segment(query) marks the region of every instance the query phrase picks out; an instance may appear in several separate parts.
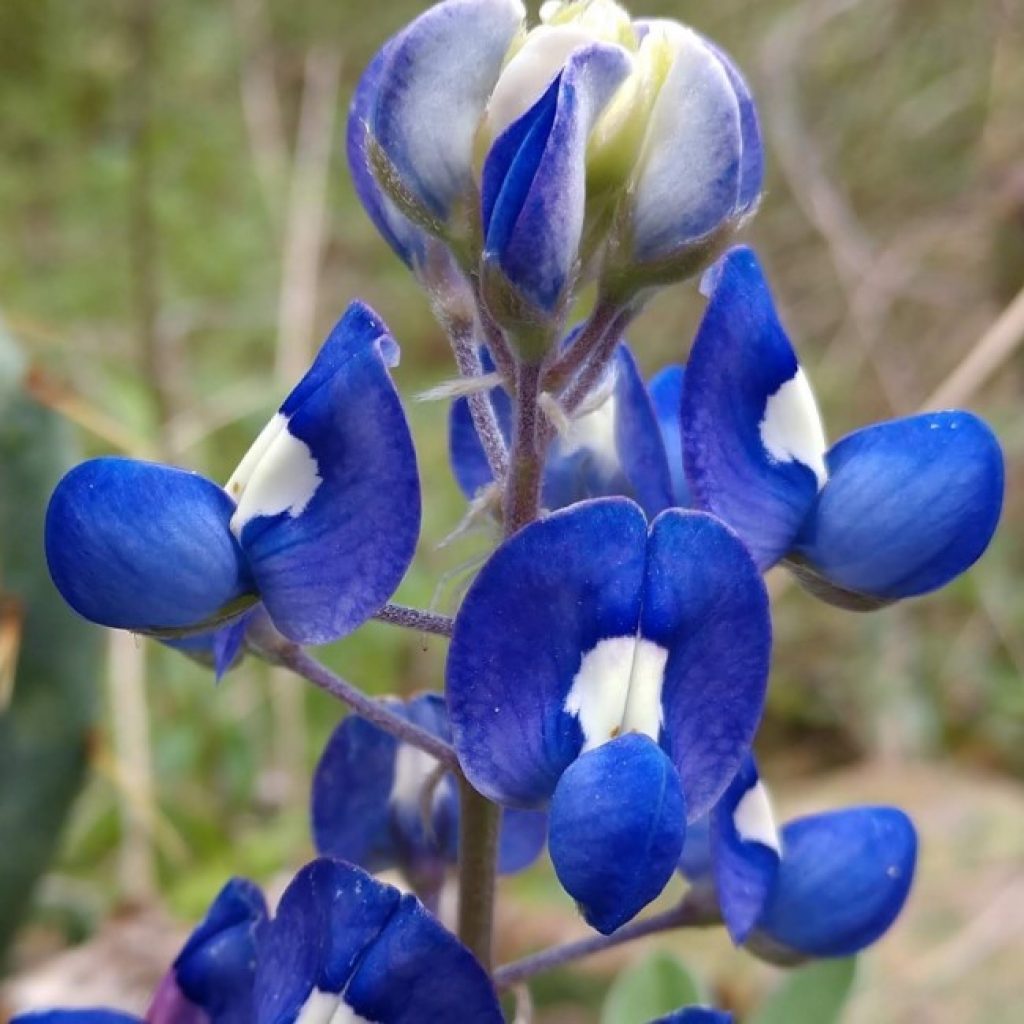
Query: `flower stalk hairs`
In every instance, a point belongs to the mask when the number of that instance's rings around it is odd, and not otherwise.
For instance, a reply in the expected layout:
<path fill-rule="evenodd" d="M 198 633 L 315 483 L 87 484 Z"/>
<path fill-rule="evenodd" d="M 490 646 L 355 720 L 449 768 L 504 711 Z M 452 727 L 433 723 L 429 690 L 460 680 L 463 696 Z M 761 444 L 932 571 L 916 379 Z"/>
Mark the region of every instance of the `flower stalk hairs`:
<path fill-rule="evenodd" d="M 777 829 L 752 756 L 771 671 L 772 627 L 763 573 L 782 562 L 814 593 L 843 608 L 873 609 L 935 590 L 968 568 L 984 552 L 999 520 L 1003 462 L 994 434 L 971 412 L 937 412 L 869 426 L 829 446 L 809 382 L 781 325 L 757 256 L 733 240 L 760 203 L 764 159 L 756 107 L 744 76 L 718 45 L 673 20 L 635 20 L 613 0 L 544 3 L 538 25 L 528 27 L 520 0 L 444 0 L 387 41 L 357 83 L 346 134 L 348 163 L 366 212 L 427 294 L 452 349 L 459 378 L 437 391 L 454 399 L 449 421 L 450 466 L 474 517 L 490 520 L 499 539 L 452 617 L 391 603 L 419 540 L 421 494 L 414 445 L 393 378 L 399 348 L 376 313 L 355 302 L 224 485 L 175 467 L 101 457 L 72 470 L 56 488 L 46 520 L 46 554 L 55 584 L 75 611 L 99 624 L 154 636 L 226 673 L 246 652 L 290 669 L 351 707 L 322 754 L 312 785 L 312 837 L 322 857 L 298 872 L 272 916 L 249 883 L 231 882 L 173 966 L 145 1018 L 155 1024 L 501 1021 L 498 993 L 579 956 L 657 931 L 723 922 L 736 945 L 780 963 L 853 954 L 878 939 L 895 921 L 911 890 L 918 838 L 896 808 L 857 808 L 810 816 Z M 449 641 L 443 693 L 379 700 L 327 669 L 304 648 L 346 636 L 372 617 Z M 546 845 L 557 879 L 599 936 L 494 968 L 495 875 L 527 868 Z M 634 322 L 653 293 L 701 274 L 708 303 L 691 352 L 644 382 Z M 21 1019 L 97 1023 L 135 1019 L 102 1011 L 48 1011 Z M 663 1007 L 661 1019 L 696 1024 L 729 1020 L 715 1009 Z M 645 911 L 679 872 L 692 884 L 675 908 Z M 436 918 L 445 881 L 454 874 L 460 895 L 454 921 Z M 415 895 L 404 895 L 366 872 L 395 869 Z M 579 323 L 568 322 L 583 293 L 595 298 Z"/>

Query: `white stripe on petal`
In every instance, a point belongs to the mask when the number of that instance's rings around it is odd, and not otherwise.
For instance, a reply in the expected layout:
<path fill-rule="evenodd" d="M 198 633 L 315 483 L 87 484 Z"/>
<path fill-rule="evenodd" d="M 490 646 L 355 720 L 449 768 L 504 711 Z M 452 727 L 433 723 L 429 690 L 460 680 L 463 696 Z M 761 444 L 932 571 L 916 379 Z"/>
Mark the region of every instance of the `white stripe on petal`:
<path fill-rule="evenodd" d="M 827 471 L 824 458 L 827 444 L 820 415 L 812 389 L 802 368 L 798 368 L 794 377 L 787 381 L 767 400 L 764 416 L 759 426 L 762 443 L 766 451 L 775 459 L 781 462 L 797 461 L 814 471 L 820 491 L 827 481 Z"/>
<path fill-rule="evenodd" d="M 564 705 L 566 712 L 577 717 L 584 735 L 583 753 L 594 749 L 625 731 L 640 732 L 657 740 L 662 720 L 661 693 L 668 652 L 651 641 L 630 636 L 603 639 L 584 655 Z"/>
<path fill-rule="evenodd" d="M 246 524 L 256 517 L 277 515 L 286 512 L 293 518 L 300 516 L 314 496 L 322 481 L 317 462 L 307 445 L 286 429 L 278 429 L 253 462 L 236 498 L 238 505 L 230 525 L 235 536 L 240 538 Z M 260 436 L 260 444 L 269 427 Z M 246 465 L 247 455 L 239 469 Z"/>
<path fill-rule="evenodd" d="M 759 781 L 746 792 L 734 810 L 733 819 L 737 833 L 744 842 L 757 842 L 774 850 L 777 854 L 781 853 L 780 837 L 776 826 L 767 788 Z"/>
<path fill-rule="evenodd" d="M 391 804 L 415 811 L 419 805 L 424 786 L 428 779 L 438 766 L 438 760 L 429 754 L 406 743 L 400 743 L 397 750 L 392 787 L 389 799 Z M 433 800 L 434 805 L 440 798 L 444 787 L 439 785 L 434 789 Z"/>

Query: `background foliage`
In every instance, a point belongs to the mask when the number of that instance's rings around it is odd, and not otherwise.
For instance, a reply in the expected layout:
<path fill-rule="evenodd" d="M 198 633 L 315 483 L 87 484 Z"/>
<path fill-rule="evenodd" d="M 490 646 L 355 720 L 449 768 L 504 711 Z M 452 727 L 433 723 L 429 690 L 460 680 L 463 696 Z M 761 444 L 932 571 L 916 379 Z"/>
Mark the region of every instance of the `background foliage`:
<path fill-rule="evenodd" d="M 983 563 L 942 595 L 865 617 L 836 613 L 774 579 L 777 646 L 769 712 L 759 747 L 783 807 L 894 800 L 915 813 L 925 844 L 920 886 L 897 933 L 867 957 L 850 1021 L 1010 1021 L 1024 992 L 1013 968 L 1024 948 L 1020 778 L 1024 775 L 1024 591 L 1016 585 L 1022 565 L 1022 360 L 1014 348 L 984 380 L 954 374 L 1024 284 L 1024 11 L 1018 0 L 725 0 L 700 6 L 662 0 L 635 7 L 688 20 L 731 50 L 752 80 L 769 138 L 769 183 L 753 232 L 792 334 L 818 390 L 831 436 L 929 403 L 932 395 L 979 411 L 993 423 L 1006 448 L 1010 481 L 1004 524 Z M 375 48 L 422 5 L 325 0 L 5 0 L 0 7 L 0 309 L 31 359 L 30 393 L 77 424 L 86 451 L 160 455 L 223 479 L 346 302 L 359 295 L 380 310 L 404 349 L 398 381 L 407 397 L 453 372 L 424 300 L 357 206 L 341 153 L 344 113 L 356 79 Z M 109 704 L 93 745 L 92 774 L 13 964 L 23 972 L 118 909 L 196 915 L 227 873 L 270 878 L 308 853 L 305 800 L 308 772 L 339 712 L 315 694 L 248 664 L 214 689 L 207 673 L 153 645 L 103 638 L 109 657 L 90 682 Z M 409 402 L 429 496 L 420 554 L 399 598 L 449 609 L 481 538 L 438 549 L 463 512 L 445 463 L 445 408 Z M 347 677 L 379 693 L 440 686 L 444 645 L 372 624 L 326 654 Z M 577 933 L 573 910 L 539 870 L 511 886 L 501 937 L 506 953 Z M 646 370 L 685 356 L 701 306 L 692 286 L 662 294 L 631 333 Z M 777 981 L 715 940 L 707 952 L 688 938 L 671 944 L 697 961 L 719 999 L 743 1011 Z M 544 1021 L 595 1020 L 616 956 L 537 985 Z"/>

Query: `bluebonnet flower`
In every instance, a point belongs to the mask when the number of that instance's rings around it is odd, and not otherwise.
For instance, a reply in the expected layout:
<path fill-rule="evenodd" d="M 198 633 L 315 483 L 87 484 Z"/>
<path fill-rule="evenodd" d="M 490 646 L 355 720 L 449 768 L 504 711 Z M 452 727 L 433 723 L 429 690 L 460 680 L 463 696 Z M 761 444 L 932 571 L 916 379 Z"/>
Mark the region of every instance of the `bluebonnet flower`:
<path fill-rule="evenodd" d="M 734 941 L 763 958 L 789 965 L 810 957 L 840 957 L 854 954 L 879 939 L 897 918 L 909 894 L 916 864 L 917 840 L 913 825 L 902 811 L 889 807 L 857 807 L 798 818 L 777 830 L 767 792 L 750 757 L 705 821 L 691 829 L 680 869 L 695 885 L 713 886 L 723 918 Z"/>
<path fill-rule="evenodd" d="M 450 773 L 436 779 L 438 762 L 428 754 L 403 742 L 356 715 L 349 715 L 334 731 L 318 763 L 312 787 L 312 819 L 314 840 L 319 853 L 343 859 L 374 872 L 399 867 L 424 898 L 442 884 L 448 866 L 457 863 L 459 801 L 456 782 Z M 543 848 L 547 824 L 543 812 L 511 809 L 503 815 L 498 867 L 503 874 L 519 871 L 533 862 Z M 393 699 L 386 702 L 392 710 L 450 743 L 451 732 L 444 700 L 437 694 L 423 694 L 404 704 Z"/>
<path fill-rule="evenodd" d="M 457 616 L 447 664 L 447 696 L 455 746 L 470 783 L 488 798 L 511 807 L 550 807 L 549 850 L 559 878 L 591 924 L 605 933 L 615 929 L 657 896 L 671 876 L 683 844 L 686 818 L 698 819 L 720 795 L 744 757 L 760 717 L 768 672 L 770 626 L 764 584 L 740 541 L 709 515 L 669 510 L 649 524 L 638 506 L 622 498 L 585 501 L 523 528 L 496 551 L 471 586 Z"/>
<path fill-rule="evenodd" d="M 482 1024 L 502 1024 L 503 1019 L 492 982 L 475 958 L 423 908 L 420 902 L 349 864 L 322 857 L 300 870 L 287 888 L 273 918 L 268 921 L 261 896 L 252 884 L 235 880 L 221 893 L 207 918 L 186 945 L 146 1015 L 146 1024 L 322 1024 L 329 1021 L 373 1021 L 377 1024 L 439 1024 L 460 1019 Z M 140 1018 L 106 1009 L 39 1011 L 18 1016 L 16 1024 L 141 1024 Z"/>
<path fill-rule="evenodd" d="M 572 419 L 568 433 L 554 442 L 545 465 L 542 498 L 544 507 L 555 510 L 588 498 L 618 495 L 634 498 L 650 518 L 678 503 L 662 428 L 653 403 L 657 393 L 648 394 L 632 354 L 624 343 L 619 346 L 605 378 L 583 409 Z M 467 498 L 472 498 L 493 481 L 489 464 L 474 427 L 467 400 L 463 397 L 453 402 L 449 423 L 449 455 L 455 478 Z M 490 393 L 500 427 L 508 440 L 511 432 L 511 402 L 504 388 L 494 387 Z M 487 371 L 492 366 L 485 352 L 483 359 Z"/>
<path fill-rule="evenodd" d="M 242 879 L 233 879 L 225 885 L 212 904 L 204 920 L 191 935 L 157 989 L 145 1016 L 146 1024 L 251 1024 L 255 1018 L 252 993 L 256 969 L 258 939 L 268 917 L 264 897 L 254 884 Z M 96 1008 L 34 1011 L 17 1016 L 14 1021 L 35 1024 L 141 1024 L 142 1018 L 112 1010 Z"/>
<path fill-rule="evenodd" d="M 261 602 L 280 633 L 297 642 L 321 644 L 351 631 L 374 613 L 395 590 L 412 558 L 419 531 L 420 495 L 414 448 L 401 403 L 387 369 L 397 361 L 398 350 L 382 322 L 367 307 L 355 303 L 335 327 L 312 366 L 256 440 L 224 488 L 199 475 L 172 467 L 120 458 L 98 458 L 76 467 L 61 480 L 50 502 L 46 522 L 46 553 L 53 580 L 68 603 L 84 617 L 104 625 L 171 638 L 216 632 Z M 223 669 L 236 654 L 239 637 L 236 632 L 194 641 L 201 654 L 208 648 Z"/>
<path fill-rule="evenodd" d="M 681 411 L 685 472 L 696 505 L 722 518 L 740 535 L 763 571 L 784 558 L 802 581 L 826 599 L 854 608 L 869 608 L 937 589 L 973 564 L 986 549 L 998 522 L 1003 494 L 1003 459 L 997 439 L 981 420 L 965 411 L 933 412 L 881 423 L 856 431 L 829 448 L 810 386 L 780 323 L 758 261 L 751 250 L 737 247 L 708 274 L 709 302 L 685 372 Z"/>
<path fill-rule="evenodd" d="M 405 895 L 349 864 L 322 857 L 303 868 L 289 886 L 261 942 L 254 992 L 257 1024 L 311 1024 L 336 1020 L 364 1020 L 384 1024 L 432 1024 L 460 1020 L 483 1024 L 502 1024 L 503 1019 L 492 983 L 476 959 L 428 913 L 414 896 Z"/>

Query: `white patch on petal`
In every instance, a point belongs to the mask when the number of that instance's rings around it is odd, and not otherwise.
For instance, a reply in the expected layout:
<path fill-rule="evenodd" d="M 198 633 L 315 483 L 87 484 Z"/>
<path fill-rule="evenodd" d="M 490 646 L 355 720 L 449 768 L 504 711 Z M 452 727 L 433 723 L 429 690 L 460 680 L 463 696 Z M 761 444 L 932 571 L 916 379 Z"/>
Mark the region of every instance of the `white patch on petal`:
<path fill-rule="evenodd" d="M 491 95 L 485 115 L 485 125 L 488 137 L 492 141 L 536 103 L 562 68 L 572 51 L 582 45 L 596 41 L 594 35 L 584 29 L 569 25 L 551 26 L 543 25 L 533 30 L 522 46 L 505 67 Z"/>
<path fill-rule="evenodd" d="M 315 989 L 310 994 L 295 1020 L 295 1024 L 375 1024 L 356 1014 L 338 993 L 330 993 Z"/>
<path fill-rule="evenodd" d="M 643 733 L 657 742 L 663 722 L 662 693 L 665 667 L 669 656 L 668 650 L 649 640 L 641 638 L 637 640 L 623 725 L 623 731 Z"/>
<path fill-rule="evenodd" d="M 809 468 L 815 473 L 820 491 L 827 481 L 827 471 L 824 458 L 827 444 L 820 415 L 814 395 L 803 369 L 799 367 L 794 377 L 787 381 L 767 400 L 764 416 L 759 426 L 762 443 L 766 451 L 776 460 L 782 462 L 796 461 Z"/>
<path fill-rule="evenodd" d="M 428 779 L 438 766 L 438 760 L 429 754 L 406 743 L 400 743 L 397 752 L 392 787 L 389 799 L 391 804 L 414 810 L 418 808 L 423 789 Z M 434 791 L 433 800 L 435 804 L 441 796 L 443 787 L 439 784 Z"/>
<path fill-rule="evenodd" d="M 560 441 L 559 455 L 568 457 L 581 450 L 591 453 L 598 469 L 608 477 L 620 468 L 620 460 L 615 438 L 617 402 L 614 390 L 602 403 L 592 410 L 571 420 L 567 431 Z"/>
<path fill-rule="evenodd" d="M 314 496 L 322 481 L 317 462 L 307 445 L 286 429 L 287 420 L 281 417 L 286 426 L 277 430 L 267 443 L 261 443 L 270 426 L 264 430 L 257 442 L 263 448 L 247 467 L 248 454 L 238 469 L 247 470 L 236 498 L 238 506 L 229 524 L 236 537 L 240 537 L 245 525 L 256 517 L 277 515 L 286 512 L 293 518 L 300 516 Z"/>
<path fill-rule="evenodd" d="M 225 487 L 228 494 L 237 502 L 250 479 L 256 467 L 276 438 L 287 426 L 287 418 L 278 411 L 267 423 L 233 472 Z"/>
<path fill-rule="evenodd" d="M 641 732 L 657 740 L 661 722 L 660 700 L 664 667 L 669 653 L 651 641 L 626 636 L 603 639 L 584 655 L 564 705 L 566 712 L 577 717 L 584 735 L 583 753 L 594 749 L 626 730 Z"/>
<path fill-rule="evenodd" d="M 769 848 L 781 855 L 781 842 L 774 818 L 768 793 L 763 783 L 759 781 L 746 792 L 735 808 L 733 819 L 737 833 L 744 842 L 756 842 Z"/>

